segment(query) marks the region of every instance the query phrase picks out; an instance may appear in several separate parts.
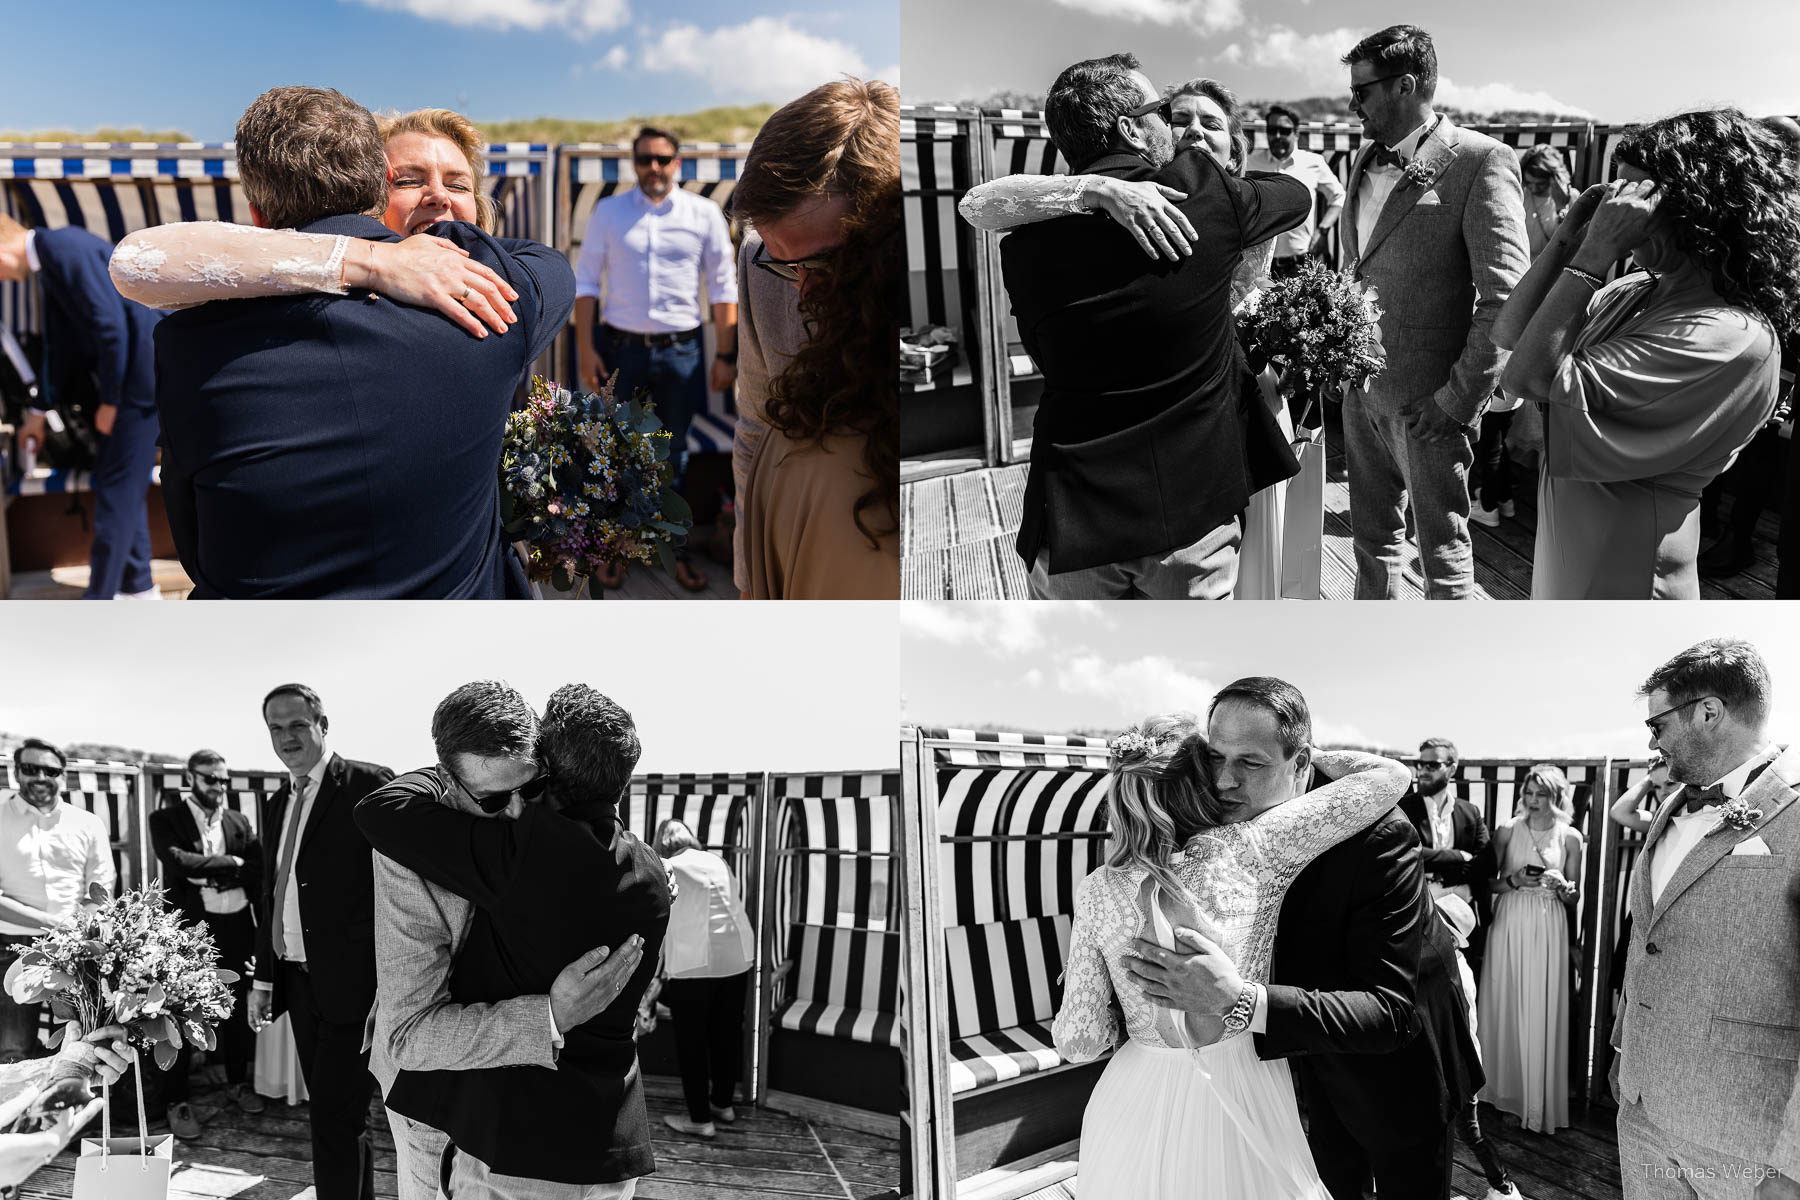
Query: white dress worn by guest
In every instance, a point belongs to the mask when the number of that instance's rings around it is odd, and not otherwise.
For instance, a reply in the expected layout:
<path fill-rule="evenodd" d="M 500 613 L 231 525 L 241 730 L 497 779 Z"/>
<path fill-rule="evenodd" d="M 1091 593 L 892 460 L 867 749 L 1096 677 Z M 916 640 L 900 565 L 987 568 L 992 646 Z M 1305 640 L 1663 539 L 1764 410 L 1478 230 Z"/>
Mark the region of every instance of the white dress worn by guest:
<path fill-rule="evenodd" d="M 1328 1200 L 1301 1126 L 1289 1067 L 1284 1060 L 1261 1061 L 1247 1032 L 1201 1046 L 1186 1015 L 1154 1007 L 1126 971 L 1122 961 L 1138 936 L 1175 949 L 1175 928 L 1195 928 L 1221 946 L 1247 982 L 1266 982 L 1283 897 L 1291 881 L 1320 853 L 1371 824 L 1396 803 L 1405 786 L 1404 774 L 1373 756 L 1338 751 L 1316 755 L 1320 768 L 1344 776 L 1244 822 L 1216 827 L 1194 837 L 1171 866 L 1188 894 L 1172 895 L 1147 869 L 1103 867 L 1086 877 L 1078 888 L 1063 1002 L 1052 1026 L 1056 1047 L 1068 1061 L 1090 1061 L 1121 1042 L 1090 1098 L 1083 1121 L 1077 1186 L 1083 1196 L 1140 1200 Z"/>

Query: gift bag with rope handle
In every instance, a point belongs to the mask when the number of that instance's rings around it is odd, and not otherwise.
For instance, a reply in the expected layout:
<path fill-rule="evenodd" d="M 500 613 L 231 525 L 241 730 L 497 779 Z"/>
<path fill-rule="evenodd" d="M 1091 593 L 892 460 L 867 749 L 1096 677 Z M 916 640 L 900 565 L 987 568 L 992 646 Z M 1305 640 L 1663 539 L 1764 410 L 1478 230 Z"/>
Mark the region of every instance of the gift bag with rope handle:
<path fill-rule="evenodd" d="M 1323 539 L 1324 489 L 1326 477 L 1326 452 L 1323 422 L 1315 429 L 1306 426 L 1317 405 L 1316 395 L 1296 426 L 1293 450 L 1300 463 L 1300 472 L 1289 480 L 1283 517 L 1280 596 L 1285 599 L 1320 599 Z"/>
<path fill-rule="evenodd" d="M 136 1091 L 139 1137 L 114 1139 L 111 1134 L 110 1085 L 103 1084 L 102 1135 L 100 1139 L 82 1138 L 72 1193 L 73 1200 L 168 1200 L 172 1170 L 173 1135 L 148 1136 L 140 1058 L 138 1069 L 132 1072 Z"/>

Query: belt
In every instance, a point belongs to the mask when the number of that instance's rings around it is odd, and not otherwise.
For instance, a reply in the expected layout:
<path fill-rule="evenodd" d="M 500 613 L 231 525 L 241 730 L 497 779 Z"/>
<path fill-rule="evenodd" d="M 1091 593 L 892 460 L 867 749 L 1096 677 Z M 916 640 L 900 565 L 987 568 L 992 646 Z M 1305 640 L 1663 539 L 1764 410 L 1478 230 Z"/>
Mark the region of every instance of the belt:
<path fill-rule="evenodd" d="M 671 333 L 645 334 L 626 331 L 603 323 L 600 328 L 608 338 L 617 341 L 654 348 L 662 348 L 697 340 L 702 335 L 699 328 Z"/>

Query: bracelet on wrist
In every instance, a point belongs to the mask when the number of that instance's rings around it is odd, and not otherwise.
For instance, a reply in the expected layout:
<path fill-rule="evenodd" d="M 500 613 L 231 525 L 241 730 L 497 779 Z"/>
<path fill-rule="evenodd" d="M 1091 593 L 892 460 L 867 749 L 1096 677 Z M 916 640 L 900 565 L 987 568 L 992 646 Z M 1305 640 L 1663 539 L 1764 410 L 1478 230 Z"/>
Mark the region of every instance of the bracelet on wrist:
<path fill-rule="evenodd" d="M 1573 276 L 1597 290 L 1605 286 L 1605 280 L 1599 276 L 1580 268 L 1571 265 L 1567 265 L 1562 268 L 1564 273 Z"/>

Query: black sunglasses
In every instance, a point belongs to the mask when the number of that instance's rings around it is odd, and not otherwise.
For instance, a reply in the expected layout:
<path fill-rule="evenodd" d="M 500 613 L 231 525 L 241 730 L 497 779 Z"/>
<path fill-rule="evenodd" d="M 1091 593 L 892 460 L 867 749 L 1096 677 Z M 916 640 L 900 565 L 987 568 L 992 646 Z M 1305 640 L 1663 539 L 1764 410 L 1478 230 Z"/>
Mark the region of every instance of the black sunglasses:
<path fill-rule="evenodd" d="M 228 786 L 231 778 L 228 774 L 214 775 L 195 773 L 194 777 L 197 781 L 202 780 L 217 786 Z"/>
<path fill-rule="evenodd" d="M 1645 720 L 1644 724 L 1653 736 L 1660 736 L 1660 722 L 1675 713 L 1687 708 L 1704 700 L 1718 698 L 1708 695 L 1701 695 L 1665 710 Z"/>
<path fill-rule="evenodd" d="M 792 260 L 781 260 L 768 257 L 766 245 L 759 249 L 757 257 L 752 260 L 754 266 L 758 266 L 790 282 L 799 282 L 801 270 L 822 271 L 831 269 L 835 249 L 824 251 L 816 255 Z"/>
<path fill-rule="evenodd" d="M 675 156 L 669 155 L 637 154 L 634 159 L 636 165 L 640 167 L 650 166 L 654 161 L 655 165 L 666 167 L 674 161 Z"/>
<path fill-rule="evenodd" d="M 22 763 L 17 766 L 17 772 L 22 779 L 29 778 L 41 778 L 52 779 L 62 777 L 65 773 L 63 768 L 42 764 Z"/>
<path fill-rule="evenodd" d="M 551 779 L 551 774 L 546 770 L 517 788 L 493 793 L 479 794 L 473 791 L 447 763 L 443 765 L 454 781 L 482 811 L 491 814 L 502 812 L 508 807 L 515 792 L 526 802 L 534 802 L 544 791 Z"/>
<path fill-rule="evenodd" d="M 1400 78 L 1410 72 L 1403 72 L 1368 80 L 1359 84 L 1351 84 L 1350 89 L 1350 94 L 1353 101 L 1357 103 L 1362 102 L 1368 90 L 1376 84 Z"/>
<path fill-rule="evenodd" d="M 1165 124 L 1172 126 L 1172 101 L 1159 98 L 1144 103 L 1135 108 L 1126 110 L 1126 115 L 1133 117 L 1141 117 L 1153 112 L 1157 113 Z"/>
<path fill-rule="evenodd" d="M 1456 764 L 1452 761 L 1415 759 L 1413 765 L 1420 770 L 1427 770 L 1450 767 Z"/>

